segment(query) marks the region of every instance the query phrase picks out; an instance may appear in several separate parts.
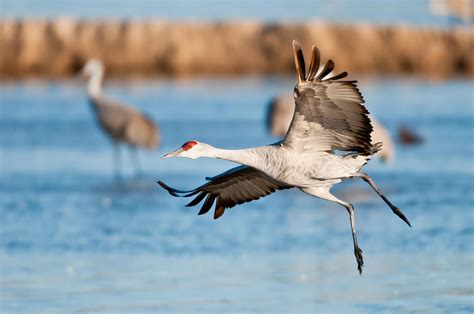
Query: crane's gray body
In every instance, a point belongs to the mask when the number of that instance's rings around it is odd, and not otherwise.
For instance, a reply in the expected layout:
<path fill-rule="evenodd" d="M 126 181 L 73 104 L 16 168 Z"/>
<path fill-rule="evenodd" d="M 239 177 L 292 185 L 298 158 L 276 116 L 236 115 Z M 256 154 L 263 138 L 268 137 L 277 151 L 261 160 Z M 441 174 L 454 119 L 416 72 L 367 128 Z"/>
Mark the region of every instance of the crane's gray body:
<path fill-rule="evenodd" d="M 360 170 L 362 166 L 366 164 L 370 156 L 362 156 L 357 154 L 342 156 L 324 152 L 298 152 L 291 148 L 285 147 L 281 142 L 273 145 L 240 150 L 235 156 L 227 156 L 222 150 L 214 157 L 229 160 L 255 168 L 263 172 L 270 177 L 277 181 L 285 183 L 292 186 L 301 188 L 314 187 L 325 187 L 329 189 L 332 185 L 338 183 L 344 178 L 350 178 L 356 175 Z"/>
<path fill-rule="evenodd" d="M 159 144 L 157 134 L 157 128 L 151 119 L 131 108 L 113 101 L 107 98 L 103 95 L 89 95 L 89 100 L 93 109 L 95 112 L 99 123 L 103 130 L 115 141 L 130 145 L 136 147 L 144 147 L 148 149 L 153 149 Z"/>

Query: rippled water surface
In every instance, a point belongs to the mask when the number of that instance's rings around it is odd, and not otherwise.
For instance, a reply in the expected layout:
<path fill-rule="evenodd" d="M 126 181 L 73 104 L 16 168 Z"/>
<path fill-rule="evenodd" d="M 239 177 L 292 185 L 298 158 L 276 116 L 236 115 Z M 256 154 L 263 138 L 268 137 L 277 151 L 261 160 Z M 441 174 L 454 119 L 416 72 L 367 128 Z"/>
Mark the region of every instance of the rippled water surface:
<path fill-rule="evenodd" d="M 208 159 L 179 159 L 161 160 L 160 156 L 193 138 L 221 147 L 236 148 L 266 144 L 276 140 L 267 134 L 264 123 L 267 101 L 275 94 L 293 90 L 293 78 L 210 78 L 193 80 L 111 81 L 106 86 L 107 93 L 139 108 L 160 123 L 163 145 L 156 153 L 140 152 L 142 175 L 136 177 L 129 151 L 123 150 L 124 171 L 121 181 L 113 177 L 111 144 L 97 127 L 80 82 L 31 81 L 3 82 L 1 86 L 0 142 L 1 146 L 0 219 L 0 312 L 5 313 L 133 313 L 178 312 L 215 313 L 231 312 L 420 313 L 472 313 L 474 309 L 474 225 L 473 102 L 472 81 L 428 82 L 418 79 L 362 80 L 360 85 L 370 111 L 395 135 L 398 125 L 402 124 L 418 132 L 426 141 L 420 146 L 396 146 L 396 159 L 388 166 L 375 159 L 366 168 L 393 201 L 403 209 L 414 225 L 411 229 L 404 225 L 364 182 L 348 181 L 335 188 L 335 194 L 355 204 L 359 240 L 366 260 L 363 277 L 357 274 L 347 213 L 344 208 L 308 196 L 296 190 L 289 190 L 228 210 L 221 219 L 214 221 L 211 215 L 197 216 L 196 208 L 185 208 L 185 200 L 173 198 L 155 184 L 157 178 L 179 188 L 192 188 L 203 182 L 204 177 L 216 174 L 234 165 L 228 162 Z"/>

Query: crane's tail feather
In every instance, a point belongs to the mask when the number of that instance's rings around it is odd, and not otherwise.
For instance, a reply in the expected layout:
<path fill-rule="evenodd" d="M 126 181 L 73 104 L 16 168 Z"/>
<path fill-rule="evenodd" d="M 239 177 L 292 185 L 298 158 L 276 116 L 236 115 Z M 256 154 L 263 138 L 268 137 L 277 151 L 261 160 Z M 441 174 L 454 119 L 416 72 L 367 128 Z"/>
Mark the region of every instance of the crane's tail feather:
<path fill-rule="evenodd" d="M 347 157 L 354 158 L 359 161 L 363 164 L 360 165 L 361 167 L 367 163 L 373 156 L 375 154 L 381 150 L 383 143 L 381 142 L 377 142 L 369 147 L 365 150 L 361 152 L 352 152 L 344 156 Z"/>
<path fill-rule="evenodd" d="M 368 154 L 371 155 L 373 155 L 380 151 L 382 148 L 383 144 L 382 142 L 378 142 L 374 144 L 373 144 L 369 150 L 368 149 Z"/>

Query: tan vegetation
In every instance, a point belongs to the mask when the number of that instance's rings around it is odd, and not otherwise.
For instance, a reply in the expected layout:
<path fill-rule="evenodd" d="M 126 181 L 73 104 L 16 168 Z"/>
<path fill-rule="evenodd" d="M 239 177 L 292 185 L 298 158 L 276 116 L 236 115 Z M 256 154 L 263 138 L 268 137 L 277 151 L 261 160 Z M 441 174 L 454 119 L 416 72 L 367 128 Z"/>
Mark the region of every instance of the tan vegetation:
<path fill-rule="evenodd" d="M 93 57 L 104 61 L 108 74 L 131 75 L 157 74 L 170 75 L 264 73 L 289 73 L 294 72 L 291 53 L 291 40 L 298 39 L 306 50 L 314 43 L 319 46 L 326 56 L 336 60 L 337 68 L 359 73 L 389 74 L 412 73 L 441 77 L 456 75 L 474 75 L 474 59 L 472 55 L 474 48 L 473 29 L 463 28 L 446 30 L 436 29 L 425 29 L 406 26 L 377 26 L 368 24 L 340 25 L 318 22 L 299 24 L 262 24 L 257 22 L 201 23 L 166 22 L 158 20 L 142 21 L 83 21 L 70 18 L 61 18 L 54 20 L 0 20 L 0 77 L 14 77 L 31 75 L 52 76 L 75 74 L 89 58 Z"/>

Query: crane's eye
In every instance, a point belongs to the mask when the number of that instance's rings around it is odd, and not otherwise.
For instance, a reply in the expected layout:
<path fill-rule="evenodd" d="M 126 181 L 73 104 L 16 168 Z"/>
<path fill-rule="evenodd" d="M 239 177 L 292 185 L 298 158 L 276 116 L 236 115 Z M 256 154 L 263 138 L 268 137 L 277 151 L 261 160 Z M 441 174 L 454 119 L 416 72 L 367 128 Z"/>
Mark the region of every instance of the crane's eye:
<path fill-rule="evenodd" d="M 198 142 L 196 141 L 188 141 L 183 144 L 181 148 L 185 151 L 189 150 L 190 149 L 194 146 L 198 144 Z"/>

